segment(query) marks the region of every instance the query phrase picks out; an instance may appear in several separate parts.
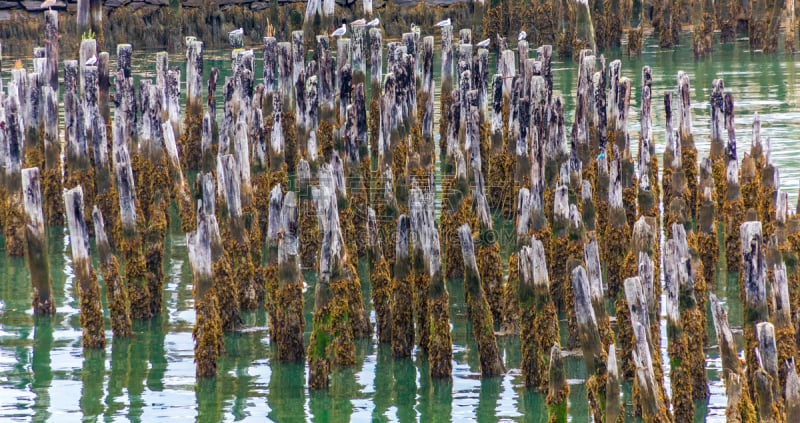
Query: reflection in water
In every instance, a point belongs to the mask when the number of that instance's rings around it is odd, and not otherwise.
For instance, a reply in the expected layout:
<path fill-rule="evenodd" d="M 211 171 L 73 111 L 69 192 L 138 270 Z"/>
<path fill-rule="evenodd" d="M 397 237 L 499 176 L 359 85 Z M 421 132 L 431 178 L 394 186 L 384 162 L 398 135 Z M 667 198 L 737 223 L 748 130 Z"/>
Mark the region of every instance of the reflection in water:
<path fill-rule="evenodd" d="M 271 371 L 269 385 L 268 404 L 270 408 L 269 418 L 277 422 L 301 422 L 305 421 L 304 409 L 305 405 L 305 370 L 303 362 L 293 363 L 282 363 L 272 359 L 269 363 Z"/>
<path fill-rule="evenodd" d="M 108 384 L 108 394 L 105 401 L 106 407 L 104 415 L 107 420 L 124 410 L 126 405 L 124 399 L 120 398 L 127 387 L 130 379 L 131 365 L 132 339 L 114 338 L 111 347 L 111 363 Z"/>
<path fill-rule="evenodd" d="M 84 421 L 96 421 L 98 417 L 103 414 L 104 407 L 102 402 L 103 394 L 103 383 L 105 375 L 105 350 L 97 350 L 85 349 L 83 365 L 81 372 L 81 380 L 82 384 L 80 406 L 84 416 Z"/>
<path fill-rule="evenodd" d="M 500 396 L 501 385 L 504 377 L 481 378 L 479 396 L 477 408 L 477 419 L 481 422 L 494 422 L 498 421 L 496 409 L 497 403 Z"/>
<path fill-rule="evenodd" d="M 53 378 L 53 374 L 51 366 L 51 353 L 53 346 L 53 321 L 54 317 L 48 316 L 35 316 L 32 368 L 33 372 L 33 377 L 31 385 L 31 390 L 35 394 L 34 407 L 34 416 L 33 421 L 38 422 L 44 422 L 48 421 L 51 415 L 50 404 L 51 400 L 49 391 Z"/>
<path fill-rule="evenodd" d="M 394 378 L 390 370 L 392 365 L 392 354 L 390 345 L 379 345 L 377 349 L 374 384 L 375 393 L 374 396 L 374 406 L 372 418 L 373 422 L 384 422 L 389 420 L 387 415 L 388 411 L 392 404 L 392 393 L 394 382 Z"/>
<path fill-rule="evenodd" d="M 166 353 L 164 344 L 165 340 L 165 336 L 168 330 L 167 317 L 166 313 L 162 312 L 147 322 L 148 329 L 147 329 L 150 339 L 149 355 L 150 367 L 147 378 L 146 383 L 147 388 L 151 391 L 163 391 L 164 387 L 163 381 L 167 368 L 167 364 Z"/>
<path fill-rule="evenodd" d="M 195 393 L 197 404 L 197 422 L 218 422 L 222 421 L 223 412 L 222 401 L 222 397 L 218 385 L 223 383 L 216 378 L 203 378 L 196 381 Z"/>
<path fill-rule="evenodd" d="M 149 330 L 149 324 L 146 322 L 137 322 L 133 323 L 134 337 L 131 347 L 130 356 L 130 369 L 128 389 L 129 399 L 128 419 L 132 422 L 138 423 L 142 421 L 143 408 L 147 405 L 143 397 L 145 392 L 145 381 L 148 375 L 148 368 L 150 341 L 153 335 Z"/>

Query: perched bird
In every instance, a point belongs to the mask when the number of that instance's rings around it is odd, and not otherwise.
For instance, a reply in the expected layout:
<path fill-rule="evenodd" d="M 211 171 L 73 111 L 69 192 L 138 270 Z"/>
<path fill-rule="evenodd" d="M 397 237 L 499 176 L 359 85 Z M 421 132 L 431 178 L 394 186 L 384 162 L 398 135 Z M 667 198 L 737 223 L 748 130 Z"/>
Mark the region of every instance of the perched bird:
<path fill-rule="evenodd" d="M 51 10 L 51 7 L 57 5 L 57 0 L 46 0 L 42 2 L 40 6 L 41 9 L 48 8 L 46 9 Z"/>
<path fill-rule="evenodd" d="M 364 26 L 366 23 L 365 19 L 362 18 L 351 22 L 351 26 Z"/>
<path fill-rule="evenodd" d="M 476 46 L 479 47 L 488 47 L 490 43 L 490 39 L 488 38 L 484 40 L 477 43 Z"/>
<path fill-rule="evenodd" d="M 441 21 L 434 25 L 434 27 L 442 27 L 451 25 L 451 20 L 449 17 L 448 19 Z"/>
<path fill-rule="evenodd" d="M 347 25 L 343 23 L 341 27 L 335 30 L 331 35 L 333 37 L 341 37 L 345 35 L 347 30 L 346 26 Z"/>
<path fill-rule="evenodd" d="M 94 55 L 86 61 L 85 65 L 88 66 L 92 66 L 96 64 L 97 63 L 97 59 L 96 55 Z"/>
<path fill-rule="evenodd" d="M 527 33 L 525 31 L 521 31 L 518 36 L 518 41 L 521 41 L 526 39 L 527 37 Z"/>
<path fill-rule="evenodd" d="M 244 34 L 243 28 L 240 27 L 239 29 L 235 30 L 230 32 L 229 35 L 238 35 L 243 36 Z"/>
<path fill-rule="evenodd" d="M 366 26 L 371 27 L 377 26 L 381 23 L 380 22 L 379 18 L 376 18 L 366 24 Z"/>

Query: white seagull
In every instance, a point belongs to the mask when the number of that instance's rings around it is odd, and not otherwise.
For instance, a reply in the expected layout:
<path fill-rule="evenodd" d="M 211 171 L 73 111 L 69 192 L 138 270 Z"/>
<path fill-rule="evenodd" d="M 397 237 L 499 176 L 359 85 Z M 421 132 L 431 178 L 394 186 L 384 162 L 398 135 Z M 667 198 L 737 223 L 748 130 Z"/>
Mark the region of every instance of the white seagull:
<path fill-rule="evenodd" d="M 229 35 L 239 35 L 243 36 L 244 34 L 243 28 L 239 27 L 241 28 L 238 29 L 230 32 Z"/>
<path fill-rule="evenodd" d="M 96 55 L 93 55 L 92 57 L 88 59 L 85 63 L 86 66 L 94 66 L 97 62 L 98 61 Z"/>
<path fill-rule="evenodd" d="M 519 32 L 518 41 L 521 41 L 526 39 L 527 37 L 527 33 L 524 31 Z"/>
<path fill-rule="evenodd" d="M 477 43 L 476 46 L 479 47 L 488 47 L 490 43 L 490 39 L 488 38 L 484 40 Z"/>
<path fill-rule="evenodd" d="M 449 17 L 448 19 L 441 21 L 434 25 L 434 27 L 443 27 L 451 25 L 451 20 Z"/>
<path fill-rule="evenodd" d="M 48 8 L 46 9 L 51 10 L 51 7 L 57 5 L 57 0 L 46 0 L 42 2 L 40 6 L 41 9 Z"/>
<path fill-rule="evenodd" d="M 366 24 L 367 27 L 372 27 L 377 26 L 381 23 L 380 22 L 379 18 L 376 18 Z"/>
<path fill-rule="evenodd" d="M 364 26 L 366 23 L 365 19 L 362 18 L 354 21 L 349 24 L 352 26 Z"/>
<path fill-rule="evenodd" d="M 347 28 L 346 29 L 346 24 L 343 23 L 341 27 L 335 30 L 331 35 L 333 37 L 340 37 L 346 34 Z"/>

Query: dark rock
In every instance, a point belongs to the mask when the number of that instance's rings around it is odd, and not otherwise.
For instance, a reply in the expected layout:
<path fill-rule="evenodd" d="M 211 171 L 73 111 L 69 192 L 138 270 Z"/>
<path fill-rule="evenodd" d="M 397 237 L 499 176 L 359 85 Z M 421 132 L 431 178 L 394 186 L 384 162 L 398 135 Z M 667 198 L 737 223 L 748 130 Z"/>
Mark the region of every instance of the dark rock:
<path fill-rule="evenodd" d="M 132 1 L 130 0 L 106 0 L 108 1 L 104 2 L 104 6 L 108 8 L 114 8 L 126 5 Z"/>
<path fill-rule="evenodd" d="M 19 7 L 19 2 L 17 1 L 0 1 L 0 9 L 14 9 L 18 7 Z"/>

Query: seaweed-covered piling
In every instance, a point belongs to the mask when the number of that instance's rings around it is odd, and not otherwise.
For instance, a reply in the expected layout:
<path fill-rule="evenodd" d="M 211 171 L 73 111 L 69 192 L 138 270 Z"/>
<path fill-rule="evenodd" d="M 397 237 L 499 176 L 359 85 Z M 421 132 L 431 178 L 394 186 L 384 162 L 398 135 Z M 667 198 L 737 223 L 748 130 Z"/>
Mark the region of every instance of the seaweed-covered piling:
<path fill-rule="evenodd" d="M 473 334 L 478 345 L 482 372 L 483 377 L 497 376 L 503 374 L 505 370 L 500 356 L 494 332 L 492 315 L 481 282 L 481 276 L 478 270 L 471 231 L 468 224 L 464 224 L 458 228 L 458 234 L 461 246 L 464 263 L 464 275 L 467 294 L 469 314 L 473 323 Z"/>
<path fill-rule="evenodd" d="M 734 103 L 732 94 L 728 93 L 725 96 L 725 126 L 728 136 L 728 141 L 725 151 L 725 201 L 723 206 L 726 260 L 728 272 L 738 272 L 741 268 L 741 246 L 738 229 L 745 219 L 745 210 L 739 180 L 739 168 L 734 123 Z"/>
<path fill-rule="evenodd" d="M 678 130 L 682 168 L 685 175 L 687 187 L 689 191 L 690 198 L 687 199 L 688 207 L 691 212 L 688 216 L 696 217 L 697 194 L 698 175 L 699 177 L 697 152 L 692 131 L 691 96 L 689 77 L 683 72 L 678 72 L 678 105 L 679 125 Z"/>
<path fill-rule="evenodd" d="M 752 381 L 759 366 L 755 353 L 757 343 L 756 324 L 768 320 L 766 281 L 766 265 L 763 252 L 762 222 L 750 221 L 742 224 L 740 228 L 742 267 L 740 274 L 740 285 L 743 289 L 742 295 L 744 300 L 743 308 L 744 318 L 744 328 L 745 348 L 748 379 Z"/>
<path fill-rule="evenodd" d="M 778 363 L 788 363 L 797 355 L 797 346 L 795 342 L 796 330 L 793 324 L 789 293 L 789 287 L 786 266 L 781 258 L 778 263 L 773 265 L 772 271 L 773 277 L 772 289 L 774 297 L 774 308 L 771 319 L 774 323 L 774 333 L 777 350 L 777 359 Z M 778 370 L 779 380 L 774 382 L 779 384 L 781 390 L 788 384 L 787 366 L 779 365 Z M 781 391 L 786 396 L 789 393 Z"/>
<path fill-rule="evenodd" d="M 281 215 L 283 199 L 283 192 L 280 185 L 275 185 L 269 193 L 268 223 L 266 233 L 266 253 L 265 257 L 266 265 L 264 269 L 266 288 L 265 306 L 269 317 L 269 327 L 274 343 L 278 345 L 278 341 L 280 337 L 278 313 L 281 303 L 278 302 L 279 279 L 278 266 L 278 252 L 282 234 L 282 228 Z"/>
<path fill-rule="evenodd" d="M 393 272 L 391 312 L 392 320 L 392 336 L 391 340 L 393 355 L 397 358 L 405 358 L 410 357 L 414 343 L 413 300 L 414 296 L 413 283 L 413 271 L 411 267 L 410 248 L 410 219 L 404 215 L 400 215 L 397 221 L 396 240 L 396 253 Z"/>
<path fill-rule="evenodd" d="M 101 263 L 101 273 L 106 290 L 107 300 L 112 330 L 114 337 L 125 338 L 132 336 L 128 288 L 120 276 L 119 265 L 117 258 L 113 253 L 105 229 L 105 224 L 102 211 L 95 205 L 92 212 L 96 245 Z"/>
<path fill-rule="evenodd" d="M 309 389 L 323 389 L 328 387 L 331 361 L 341 365 L 348 365 L 354 362 L 355 347 L 353 341 L 353 331 L 347 316 L 349 310 L 347 298 L 340 286 L 353 276 L 348 270 L 348 257 L 342 240 L 335 194 L 326 187 L 321 187 L 317 194 L 317 208 L 323 233 L 323 239 L 320 254 L 319 274 L 316 286 L 313 327 L 308 351 L 309 369 Z"/>
<path fill-rule="evenodd" d="M 429 295 L 430 329 L 430 336 L 428 348 L 428 354 L 430 365 L 430 374 L 432 378 L 450 378 L 452 374 L 452 336 L 450 332 L 449 298 L 441 263 L 441 255 L 439 237 L 433 224 L 433 216 L 429 208 L 428 214 L 427 227 L 428 236 L 425 249 L 426 269 L 430 276 Z"/>
<path fill-rule="evenodd" d="M 550 295 L 548 274 L 544 248 L 542 242 L 533 238 L 529 246 L 523 246 L 519 253 L 518 272 L 519 276 L 518 303 L 520 307 L 520 331 L 522 351 L 521 369 L 526 386 L 539 390 L 544 390 L 548 385 L 546 345 L 558 342 L 559 338 L 559 331 L 556 310 Z"/>
<path fill-rule="evenodd" d="M 554 343 L 550 350 L 549 371 L 549 385 L 546 400 L 549 416 L 548 421 L 552 423 L 567 423 L 567 402 L 570 390 L 566 378 L 563 360 L 561 354 L 561 349 L 558 343 Z"/>
<path fill-rule="evenodd" d="M 300 361 L 304 358 L 303 335 L 304 324 L 303 307 L 303 278 L 300 272 L 298 257 L 298 236 L 297 232 L 298 210 L 294 192 L 287 192 L 284 198 L 280 215 L 281 227 L 281 235 L 278 245 L 278 289 L 276 303 L 281 305 L 278 309 L 277 315 L 278 319 L 277 328 L 278 359 L 285 361 Z"/>
<path fill-rule="evenodd" d="M 42 90 L 44 114 L 44 166 L 42 171 L 44 204 L 44 211 L 47 224 L 53 226 L 64 225 L 64 211 L 63 204 L 59 197 L 62 192 L 62 176 L 61 147 L 59 135 L 59 116 L 57 91 L 46 85 Z"/>
<path fill-rule="evenodd" d="M 604 411 L 607 400 L 607 392 L 608 370 L 605 365 L 608 358 L 605 345 L 602 344 L 595 314 L 592 306 L 589 282 L 585 268 L 577 265 L 571 272 L 572 282 L 575 298 L 575 309 L 581 345 L 586 372 L 590 375 L 586 382 L 586 387 L 590 413 L 596 421 L 604 421 Z"/>
<path fill-rule="evenodd" d="M 431 275 L 429 269 L 429 252 L 432 235 L 436 230 L 433 221 L 434 215 L 431 195 L 426 197 L 414 181 L 409 200 L 410 223 L 413 242 L 413 253 L 411 260 L 413 265 L 414 299 L 413 313 L 416 319 L 417 337 L 417 344 L 423 353 L 428 353 L 429 349 L 431 331 L 430 316 L 430 300 L 429 296 Z"/>
<path fill-rule="evenodd" d="M 368 232 L 369 238 L 368 259 L 370 267 L 371 294 L 375 313 L 378 342 L 382 344 L 387 344 L 391 343 L 392 324 L 391 313 L 392 281 L 388 263 L 383 253 L 383 247 L 376 216 L 375 210 L 370 207 L 368 211 Z"/>
<path fill-rule="evenodd" d="M 195 302 L 196 322 L 193 331 L 196 372 L 197 378 L 217 376 L 217 360 L 222 351 L 224 343 L 222 336 L 222 323 L 219 306 L 216 294 L 215 284 L 224 283 L 228 280 L 215 281 L 214 276 L 222 276 L 213 270 L 226 263 L 222 251 L 222 245 L 216 218 L 213 213 L 207 214 L 202 200 L 198 203 L 197 218 L 197 228 L 194 232 L 187 234 L 187 244 L 192 271 Z"/>
<path fill-rule="evenodd" d="M 80 319 L 83 330 L 83 344 L 84 348 L 99 349 L 105 348 L 106 343 L 102 307 L 100 299 L 100 291 L 96 274 L 93 270 L 89 253 L 89 234 L 84 215 L 83 193 L 82 188 L 78 186 L 64 193 L 65 207 L 69 229 L 71 250 L 76 284 L 80 299 Z"/>
<path fill-rule="evenodd" d="M 663 386 L 658 381 L 653 360 L 654 351 L 659 354 L 661 349 L 656 349 L 649 338 L 647 303 L 639 276 L 625 279 L 625 295 L 630 309 L 631 323 L 633 330 L 635 342 L 635 347 L 632 353 L 635 368 L 634 387 L 634 400 L 638 401 L 638 405 L 641 409 L 642 416 L 645 421 L 666 422 L 672 421 L 668 408 Z M 678 381 L 672 378 L 674 391 Z M 676 407 L 676 414 L 682 411 Z M 677 403 L 677 398 L 672 401 Z"/>
<path fill-rule="evenodd" d="M 129 292 L 131 316 L 134 319 L 146 319 L 151 317 L 150 298 L 149 288 L 146 277 L 146 261 L 142 250 L 143 246 L 142 235 L 138 232 L 139 220 L 141 216 L 137 211 L 136 192 L 132 167 L 124 132 L 125 128 L 124 118 L 122 114 L 116 114 L 113 129 L 113 162 L 117 188 L 119 192 L 120 221 L 119 225 L 121 236 L 119 242 L 119 250 L 125 261 L 125 276 Z"/>
<path fill-rule="evenodd" d="M 766 422 L 782 422 L 784 417 L 783 410 L 783 386 L 779 383 L 778 372 L 778 358 L 773 324 L 766 322 L 761 322 L 756 325 L 757 347 L 754 352 L 758 360 L 758 367 L 755 371 L 755 383 L 754 390 L 757 401 L 757 407 L 760 420 Z"/>
<path fill-rule="evenodd" d="M 22 194 L 25 213 L 24 233 L 25 241 L 25 256 L 30 272 L 33 295 L 33 311 L 35 315 L 55 315 L 55 299 L 53 293 L 52 282 L 49 271 L 49 259 L 42 207 L 39 168 L 28 168 L 21 171 Z"/>
<path fill-rule="evenodd" d="M 727 313 L 713 292 L 709 297 L 711 309 L 722 365 L 723 375 L 725 383 L 727 400 L 726 415 L 728 421 L 757 422 L 755 409 L 751 397 L 747 379 L 738 352 L 734 337 L 728 322 Z"/>
<path fill-rule="evenodd" d="M 187 48 L 186 53 L 186 102 L 183 129 L 178 142 L 180 149 L 183 167 L 188 170 L 199 170 L 201 163 L 201 137 L 203 122 L 202 89 L 202 81 L 204 66 L 203 58 L 204 54 L 203 42 L 191 37 L 186 37 Z M 212 120 L 217 119 L 213 115 Z"/>

